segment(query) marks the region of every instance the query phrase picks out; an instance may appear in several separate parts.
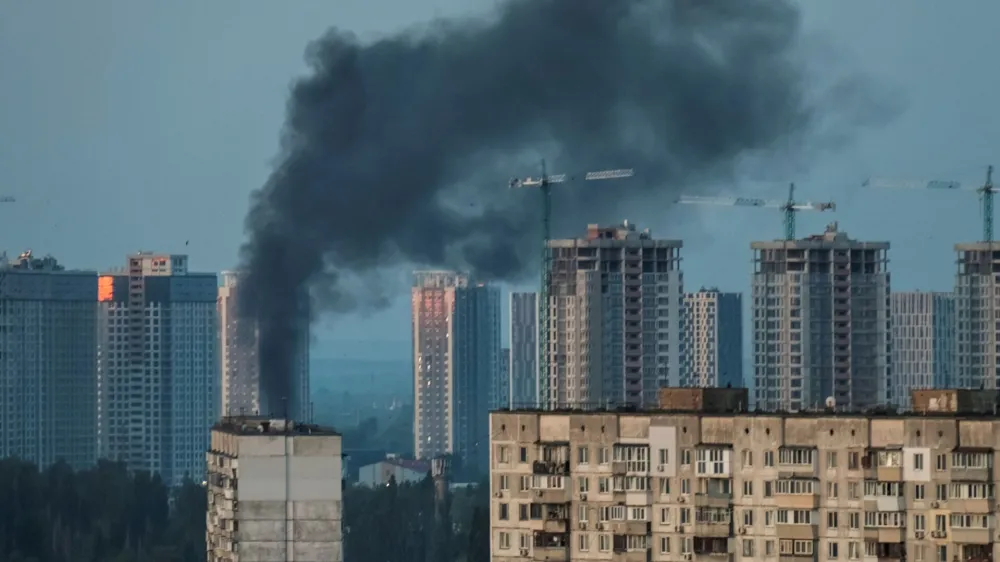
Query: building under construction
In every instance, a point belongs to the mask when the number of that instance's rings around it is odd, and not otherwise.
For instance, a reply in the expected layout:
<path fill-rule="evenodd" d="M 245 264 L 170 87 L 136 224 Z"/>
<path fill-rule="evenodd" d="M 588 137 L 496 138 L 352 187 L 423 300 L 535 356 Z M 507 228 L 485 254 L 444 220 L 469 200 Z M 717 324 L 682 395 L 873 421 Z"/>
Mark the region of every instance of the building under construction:
<path fill-rule="evenodd" d="M 756 408 L 770 411 L 799 411 L 823 405 L 831 396 L 839 408 L 857 409 L 885 402 L 890 371 L 888 242 L 863 242 L 851 239 L 832 222 L 823 234 L 801 239 L 752 243 L 754 266 L 752 286 L 753 352 Z"/>

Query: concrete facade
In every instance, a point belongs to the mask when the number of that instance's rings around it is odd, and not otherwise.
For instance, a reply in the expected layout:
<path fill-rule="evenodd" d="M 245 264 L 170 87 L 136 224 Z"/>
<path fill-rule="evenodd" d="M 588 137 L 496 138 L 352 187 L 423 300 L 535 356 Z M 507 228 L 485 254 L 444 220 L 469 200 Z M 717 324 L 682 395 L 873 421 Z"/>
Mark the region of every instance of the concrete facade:
<path fill-rule="evenodd" d="M 215 274 L 189 272 L 187 256 L 143 252 L 127 256 L 125 268 L 101 275 L 98 281 L 98 443 L 100 457 L 124 462 L 132 469 L 157 473 L 169 484 L 179 484 L 187 477 L 200 482 L 204 476 L 204 452 L 208 445 L 210 430 L 219 417 L 219 385 L 217 293 L 217 278 Z"/>
<path fill-rule="evenodd" d="M 77 471 L 88 467 L 97 459 L 97 301 L 98 285 L 96 272 L 66 271 L 52 257 L 38 258 L 25 251 L 16 260 L 8 261 L 6 255 L 0 256 L 0 406 L 0 458 L 15 456 L 44 468 L 62 459 Z"/>
<path fill-rule="evenodd" d="M 682 382 L 683 386 L 708 387 L 743 386 L 743 302 L 741 293 L 724 293 L 714 289 L 704 289 L 686 294 L 684 298 L 685 308 L 684 350 L 685 372 Z"/>
<path fill-rule="evenodd" d="M 648 230 L 639 231 L 626 220 L 622 225 L 606 227 L 590 224 L 584 239 L 550 240 L 549 247 L 552 254 L 550 298 L 548 369 L 549 395 L 544 406 L 550 408 L 577 407 L 597 407 L 604 404 L 630 404 L 638 406 L 655 404 L 658 387 L 680 385 L 682 374 L 683 276 L 680 270 L 681 240 L 655 240 Z"/>
<path fill-rule="evenodd" d="M 914 389 L 945 388 L 954 386 L 955 373 L 957 318 L 955 312 L 955 300 L 953 293 L 898 292 L 891 294 L 891 339 L 892 343 L 890 388 L 887 398 L 890 403 L 904 409 L 910 408 L 910 391 Z"/>
<path fill-rule="evenodd" d="M 831 396 L 839 408 L 857 409 L 885 402 L 890 369 L 888 242 L 863 242 L 852 240 L 832 222 L 824 234 L 793 241 L 753 242 L 754 264 L 752 283 L 753 376 L 756 407 L 768 411 L 797 411 L 822 407 Z"/>
<path fill-rule="evenodd" d="M 206 522 L 207 561 L 212 562 L 339 562 L 343 561 L 342 498 L 342 437 L 329 429 L 264 418 L 225 418 L 212 429 L 210 446 L 207 456 L 207 476 L 208 510 Z"/>
<path fill-rule="evenodd" d="M 957 370 L 954 385 L 958 387 L 995 389 L 1000 387 L 1000 305 L 1000 242 L 982 242 L 967 244 L 956 244 L 957 266 L 954 295 L 957 320 L 956 325 L 956 358 Z"/>
<path fill-rule="evenodd" d="M 417 272 L 411 298 L 414 365 L 414 454 L 424 460 L 451 454 L 456 456 L 460 466 L 474 472 L 485 472 L 488 467 L 488 417 L 492 385 L 499 378 L 500 360 L 500 294 L 497 288 L 489 284 L 472 282 L 466 274 L 443 271 Z"/>
<path fill-rule="evenodd" d="M 267 415 L 280 416 L 309 421 L 312 417 L 310 394 L 309 356 L 310 348 L 310 323 L 307 316 L 302 319 L 301 333 L 307 334 L 299 343 L 290 372 L 290 395 L 281 403 L 268 405 L 262 395 L 260 382 L 259 335 L 255 322 L 240 318 L 238 298 L 240 273 L 229 271 L 222 273 L 221 285 L 218 290 L 219 337 L 221 411 L 223 415 Z"/>
<path fill-rule="evenodd" d="M 524 408 L 537 406 L 539 402 L 538 387 L 538 361 L 539 357 L 538 338 L 538 292 L 513 292 L 510 296 L 509 327 L 510 349 L 510 393 L 509 403 L 512 408 Z"/>
<path fill-rule="evenodd" d="M 955 560 L 985 562 L 1000 555 L 994 491 L 998 479 L 993 468 L 1000 452 L 1000 422 L 991 414 L 962 411 L 963 404 L 996 404 L 995 391 L 979 399 L 944 391 L 914 399 L 921 414 L 873 416 L 827 412 L 792 414 L 753 414 L 742 409 L 744 389 L 696 400 L 687 394 L 674 398 L 669 388 L 663 402 L 687 407 L 640 412 L 586 411 L 545 412 L 541 411 L 494 412 L 491 416 L 491 558 L 493 562 L 533 560 L 648 562 L 652 561 L 827 560 L 951 562 Z M 695 410 L 696 403 L 715 413 Z"/>

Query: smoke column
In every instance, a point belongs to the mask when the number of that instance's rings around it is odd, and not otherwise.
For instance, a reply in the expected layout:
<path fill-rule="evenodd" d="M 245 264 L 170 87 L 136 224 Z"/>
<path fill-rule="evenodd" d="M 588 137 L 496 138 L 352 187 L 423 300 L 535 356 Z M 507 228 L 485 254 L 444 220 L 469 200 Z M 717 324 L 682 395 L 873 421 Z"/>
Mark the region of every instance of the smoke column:
<path fill-rule="evenodd" d="M 633 167 L 637 178 L 557 191 L 557 219 L 573 225 L 574 232 L 608 206 L 663 202 L 710 174 L 726 173 L 740 156 L 778 146 L 804 146 L 833 109 L 809 101 L 807 63 L 801 54 L 798 10 L 786 0 L 507 0 L 484 18 L 442 21 L 367 43 L 335 28 L 309 46 L 306 57 L 312 72 L 292 85 L 279 158 L 269 181 L 253 194 L 242 258 L 246 273 L 240 306 L 244 314 L 259 319 L 262 393 L 273 401 L 289 395 L 287 376 L 298 337 L 302 337 L 303 304 L 311 300 L 311 313 L 348 311 L 382 303 L 386 296 L 378 290 L 387 268 L 397 264 L 463 268 L 492 279 L 512 279 L 537 272 L 539 231 L 536 193 L 511 192 L 505 184 L 512 175 L 536 175 L 540 155 L 555 160 L 554 172 Z"/>

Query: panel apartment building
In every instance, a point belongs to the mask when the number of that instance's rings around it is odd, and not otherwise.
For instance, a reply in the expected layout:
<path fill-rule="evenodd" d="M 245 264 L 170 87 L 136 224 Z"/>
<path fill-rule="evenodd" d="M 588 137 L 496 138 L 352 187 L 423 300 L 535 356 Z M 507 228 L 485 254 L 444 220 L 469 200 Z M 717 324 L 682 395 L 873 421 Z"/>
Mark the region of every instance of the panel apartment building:
<path fill-rule="evenodd" d="M 910 408 L 910 390 L 954 387 L 957 319 L 955 312 L 955 301 L 953 293 L 921 292 L 893 292 L 890 297 L 891 309 L 891 372 L 888 402 L 904 409 Z"/>
<path fill-rule="evenodd" d="M 915 391 L 916 414 L 872 416 L 842 413 L 756 414 L 745 411 L 746 389 L 663 389 L 662 409 L 636 412 L 524 411 L 491 414 L 491 560 L 495 562 L 530 560 L 652 562 L 753 560 L 895 562 L 988 562 L 999 555 L 994 466 L 1000 423 L 993 414 L 997 391 Z"/>
<path fill-rule="evenodd" d="M 225 417 L 213 427 L 207 457 L 206 483 L 207 497 L 206 538 L 207 558 L 209 562 L 266 561 L 339 562 L 343 560 L 342 445 L 341 436 L 331 429 L 264 417 Z"/>
<path fill-rule="evenodd" d="M 61 459 L 77 470 L 86 468 L 97 460 L 97 340 L 97 272 L 67 271 L 52 257 L 37 258 L 29 251 L 23 253 L 15 260 L 8 260 L 6 254 L 0 255 L 0 458 L 15 456 L 43 468 Z"/>
<path fill-rule="evenodd" d="M 539 355 L 538 340 L 538 292 L 513 292 L 510 296 L 509 327 L 510 349 L 510 396 L 509 403 L 511 408 L 525 408 L 539 405 L 538 364 Z"/>
<path fill-rule="evenodd" d="M 686 369 L 682 386 L 709 387 L 743 387 L 743 302 L 741 293 L 724 293 L 714 289 L 702 289 L 685 295 L 685 314 L 684 345 Z"/>
<path fill-rule="evenodd" d="M 957 256 L 957 268 L 954 294 L 957 320 L 956 339 L 956 360 L 957 370 L 954 385 L 961 388 L 1000 388 L 1000 293 L 1000 243 L 994 242 L 955 244 Z"/>
<path fill-rule="evenodd" d="M 483 473 L 488 469 L 488 417 L 491 385 L 497 380 L 500 367 L 500 294 L 498 288 L 489 284 L 473 282 L 467 274 L 445 271 L 422 271 L 416 273 L 411 296 L 414 374 L 414 453 L 418 458 L 427 460 L 451 453 L 459 460 L 458 470 L 461 475 Z"/>
<path fill-rule="evenodd" d="M 200 482 L 204 475 L 204 451 L 208 448 L 210 428 L 219 418 L 219 384 L 217 300 L 217 278 L 215 273 L 189 273 L 187 256 L 143 252 L 127 256 L 125 268 L 101 275 L 98 290 L 98 444 L 101 457 L 125 462 L 131 469 L 159 473 L 168 484 L 179 484 L 186 476 Z"/>
<path fill-rule="evenodd" d="M 757 409 L 795 411 L 823 406 L 831 396 L 839 408 L 856 409 L 885 402 L 890 371 L 889 295 L 890 281 L 887 265 L 888 242 L 862 242 L 851 239 L 832 222 L 824 234 L 791 241 L 752 242 L 755 269 L 752 280 L 752 316 L 755 398 Z"/>
<path fill-rule="evenodd" d="M 222 272 L 222 279 L 218 291 L 219 337 L 219 352 L 221 368 L 221 413 L 228 416 L 247 415 L 269 415 L 307 421 L 311 420 L 309 362 L 310 342 L 309 333 L 310 323 L 307 315 L 302 318 L 302 333 L 306 335 L 298 343 L 298 350 L 290 367 L 288 395 L 280 403 L 268 404 L 261 391 L 259 351 L 259 334 L 255 322 L 241 317 L 238 302 L 240 273 L 233 271 Z"/>
<path fill-rule="evenodd" d="M 656 404 L 657 389 L 663 386 L 679 386 L 683 372 L 682 349 L 683 277 L 680 268 L 681 240 L 655 240 L 648 230 L 639 231 L 626 220 L 622 225 L 606 227 L 590 224 L 584 238 L 549 241 L 549 247 L 552 254 L 549 296 L 548 398 L 544 408 L 595 407 L 606 404 L 630 404 L 638 406 Z"/>

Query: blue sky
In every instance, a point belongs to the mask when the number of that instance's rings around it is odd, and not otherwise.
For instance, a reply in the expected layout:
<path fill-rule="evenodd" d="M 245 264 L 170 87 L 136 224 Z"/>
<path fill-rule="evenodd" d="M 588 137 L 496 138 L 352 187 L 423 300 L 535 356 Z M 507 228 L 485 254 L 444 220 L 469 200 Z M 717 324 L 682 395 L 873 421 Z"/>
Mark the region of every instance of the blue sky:
<path fill-rule="evenodd" d="M 235 264 L 249 192 L 264 182 L 276 150 L 289 82 L 305 71 L 302 55 L 306 44 L 332 26 L 353 30 L 364 39 L 432 18 L 485 10 L 493 0 L 350 0 L 133 2 L 128 0 L 50 1 L 0 0 L 0 194 L 15 195 L 19 203 L 0 207 L 0 247 L 54 254 L 71 267 L 100 269 L 121 264 L 125 254 L 139 249 L 188 252 L 194 268 L 219 271 Z M 890 240 L 894 290 L 949 290 L 954 273 L 952 244 L 980 237 L 978 202 L 973 194 L 867 191 L 859 186 L 867 175 L 981 181 L 986 163 L 1000 163 L 1000 79 L 996 71 L 995 21 L 1000 20 L 1000 4 L 994 0 L 964 0 L 953 4 L 932 0 L 812 0 L 802 5 L 809 40 L 834 46 L 843 65 L 858 67 L 889 91 L 901 114 L 883 128 L 862 132 L 849 149 L 817 158 L 795 180 L 803 197 L 837 200 L 837 215 L 800 215 L 799 232 L 817 231 L 834 218 L 854 237 Z M 678 210 L 638 211 L 629 218 L 665 237 L 685 239 L 685 275 L 688 286 L 715 285 L 726 290 L 747 290 L 750 270 L 749 240 L 781 235 L 780 214 L 757 209 L 683 208 L 696 219 L 676 220 Z M 317 331 L 317 350 L 326 355 L 408 355 L 408 302 L 405 292 L 393 307 L 372 317 L 326 319 Z M 785 188 L 779 185 L 754 193 L 781 198 Z"/>

